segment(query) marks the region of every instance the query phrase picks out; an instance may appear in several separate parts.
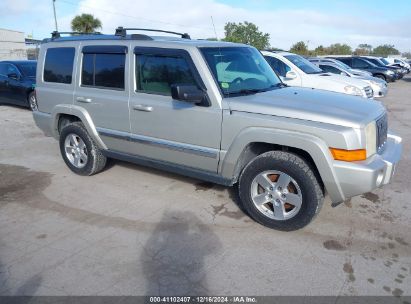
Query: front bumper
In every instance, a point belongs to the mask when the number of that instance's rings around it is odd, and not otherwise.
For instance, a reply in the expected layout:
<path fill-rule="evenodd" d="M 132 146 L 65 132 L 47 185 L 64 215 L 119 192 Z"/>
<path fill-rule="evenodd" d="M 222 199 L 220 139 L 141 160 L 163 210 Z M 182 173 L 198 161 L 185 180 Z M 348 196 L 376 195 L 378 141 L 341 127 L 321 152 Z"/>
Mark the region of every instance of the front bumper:
<path fill-rule="evenodd" d="M 384 150 L 382 154 L 376 154 L 364 161 L 356 162 L 352 162 L 334 161 L 334 170 L 340 186 L 344 201 L 354 196 L 369 192 L 377 188 L 390 183 L 395 172 L 395 168 L 401 157 L 402 149 L 402 138 L 392 134 L 388 134 L 387 142 Z"/>
<path fill-rule="evenodd" d="M 374 97 L 385 97 L 387 95 L 388 91 L 388 86 L 386 85 L 382 85 L 384 86 L 375 86 L 375 90 L 374 88 L 373 86 Z"/>

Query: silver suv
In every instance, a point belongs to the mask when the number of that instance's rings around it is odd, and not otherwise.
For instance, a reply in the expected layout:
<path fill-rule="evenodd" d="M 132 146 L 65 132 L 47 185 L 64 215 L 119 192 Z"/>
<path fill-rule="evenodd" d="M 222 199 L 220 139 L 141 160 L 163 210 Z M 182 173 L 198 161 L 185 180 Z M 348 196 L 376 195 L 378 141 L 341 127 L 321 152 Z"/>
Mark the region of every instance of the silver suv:
<path fill-rule="evenodd" d="M 296 230 L 308 224 L 319 211 L 326 193 L 335 204 L 389 183 L 402 151 L 401 138 L 387 132 L 387 114 L 381 103 L 337 93 L 303 88 L 288 87 L 282 83 L 256 48 L 240 44 L 189 39 L 188 34 L 181 34 L 181 38 L 157 37 L 140 34 L 126 34 L 128 29 L 118 28 L 115 35 L 78 35 L 61 38 L 59 32 L 42 42 L 38 63 L 36 92 L 38 104 L 33 114 L 36 124 L 48 135 L 54 136 L 59 141 L 62 158 L 72 171 L 81 175 L 92 175 L 104 169 L 107 158 L 121 159 L 174 172 L 228 186 L 237 185 L 242 207 L 256 221 L 268 227 L 280 230 Z"/>

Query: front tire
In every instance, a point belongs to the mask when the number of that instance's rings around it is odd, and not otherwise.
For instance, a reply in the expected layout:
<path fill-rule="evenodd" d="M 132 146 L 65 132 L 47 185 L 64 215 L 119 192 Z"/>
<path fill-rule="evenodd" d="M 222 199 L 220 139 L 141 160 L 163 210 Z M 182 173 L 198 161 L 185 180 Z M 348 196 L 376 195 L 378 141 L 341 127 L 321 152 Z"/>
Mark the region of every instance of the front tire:
<path fill-rule="evenodd" d="M 106 164 L 107 159 L 90 136 L 84 126 L 81 122 L 72 122 L 63 127 L 60 133 L 60 139 L 59 141 L 61 154 L 66 164 L 74 173 L 85 176 L 89 176 L 97 173 L 103 170 Z"/>
<path fill-rule="evenodd" d="M 239 180 L 239 195 L 242 206 L 249 215 L 256 221 L 263 225 L 273 229 L 285 231 L 291 231 L 301 229 L 310 223 L 319 212 L 323 204 L 324 196 L 319 183 L 313 171 L 307 163 L 300 157 L 291 153 L 279 151 L 271 151 L 260 155 L 250 162 L 244 169 Z"/>
<path fill-rule="evenodd" d="M 34 91 L 28 94 L 27 100 L 28 106 L 32 111 L 36 111 L 37 109 L 37 104 L 36 95 Z"/>

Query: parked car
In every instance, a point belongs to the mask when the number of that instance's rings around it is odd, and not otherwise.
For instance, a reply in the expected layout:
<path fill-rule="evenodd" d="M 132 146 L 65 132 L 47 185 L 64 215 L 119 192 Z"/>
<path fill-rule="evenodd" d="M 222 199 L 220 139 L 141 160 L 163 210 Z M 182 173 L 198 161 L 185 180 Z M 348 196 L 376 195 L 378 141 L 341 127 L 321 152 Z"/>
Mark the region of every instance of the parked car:
<path fill-rule="evenodd" d="M 36 88 L 38 107 L 32 114 L 36 123 L 46 134 L 54 136 L 59 142 L 62 158 L 73 172 L 80 175 L 92 175 L 104 169 L 107 158 L 115 158 L 174 172 L 228 186 L 238 184 L 240 205 L 256 221 L 268 227 L 281 230 L 294 230 L 306 226 L 321 209 L 325 192 L 329 195 L 331 202 L 338 203 L 386 184 L 390 182 L 402 151 L 401 138 L 388 132 L 387 113 L 382 103 L 347 95 L 320 90 L 285 86 L 277 76 L 257 49 L 241 44 L 201 40 L 189 40 L 188 34 L 180 34 L 182 38 L 167 38 L 127 34 L 130 29 L 118 28 L 115 35 L 77 35 L 63 38 L 56 32 L 51 39 L 44 40 L 40 49 Z"/>
<path fill-rule="evenodd" d="M 394 66 L 390 66 L 383 62 L 381 58 L 377 57 L 369 56 L 363 56 L 360 58 L 363 58 L 370 62 L 371 62 L 377 66 L 386 68 L 390 69 L 398 74 L 398 79 L 402 79 L 403 77 L 407 72 L 405 68 Z"/>
<path fill-rule="evenodd" d="M 335 62 L 331 61 L 332 59 L 310 58 L 309 57 L 309 61 L 317 65 L 323 71 L 328 73 L 346 76 L 360 79 L 368 83 L 371 87 L 373 89 L 374 97 L 383 97 L 387 94 L 388 88 L 387 84 L 384 80 L 371 76 L 360 76 L 354 71 L 348 67 L 348 69 L 344 68 L 341 64 Z"/>
<path fill-rule="evenodd" d="M 329 56 L 326 58 L 331 58 L 336 59 L 342 62 L 352 68 L 357 69 L 364 70 L 370 72 L 374 77 L 382 79 L 388 82 L 393 82 L 399 78 L 399 75 L 395 72 L 388 68 L 378 66 L 363 58 L 350 56 Z"/>
<path fill-rule="evenodd" d="M 380 57 L 379 60 L 387 66 L 390 66 L 398 68 L 402 70 L 402 72 L 404 75 L 409 73 L 410 71 L 409 65 L 398 60 L 398 62 L 391 63 L 391 62 L 386 59 L 388 58 Z"/>
<path fill-rule="evenodd" d="M 24 60 L 20 61 L 0 61 L 0 103 L 14 104 L 31 108 L 36 104 L 36 96 L 34 90 L 35 84 L 36 68 L 37 62 L 35 61 Z"/>
<path fill-rule="evenodd" d="M 338 65 L 342 68 L 346 70 L 347 70 L 351 71 L 349 72 L 356 76 L 364 76 L 369 77 L 367 76 L 372 76 L 372 73 L 362 70 L 357 69 L 353 69 L 347 65 L 342 62 L 338 60 L 329 58 L 321 57 L 309 57 L 308 60 L 313 63 L 317 65 L 320 61 L 323 63 L 332 63 Z"/>
<path fill-rule="evenodd" d="M 405 68 L 408 70 L 408 74 L 411 70 L 411 66 L 410 63 L 407 62 L 406 59 L 398 58 L 391 58 L 387 57 L 389 58 L 381 58 L 385 64 L 390 65 L 400 66 Z"/>
<path fill-rule="evenodd" d="M 279 52 L 261 51 L 267 61 L 275 72 L 279 75 L 283 82 L 291 86 L 298 86 L 325 90 L 359 96 L 366 98 L 372 98 L 374 94 L 371 87 L 365 82 L 358 79 L 351 78 L 344 76 L 326 73 L 306 59 L 296 54 L 285 52 Z"/>

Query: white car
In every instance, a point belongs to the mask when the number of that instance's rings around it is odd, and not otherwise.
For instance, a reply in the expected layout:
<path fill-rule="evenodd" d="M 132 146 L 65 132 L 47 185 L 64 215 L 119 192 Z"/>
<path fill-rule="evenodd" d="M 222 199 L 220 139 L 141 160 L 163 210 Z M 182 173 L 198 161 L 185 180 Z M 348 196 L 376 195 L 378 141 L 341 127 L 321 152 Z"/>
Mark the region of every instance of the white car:
<path fill-rule="evenodd" d="M 273 69 L 287 85 L 312 88 L 343 93 L 351 95 L 360 96 L 366 98 L 373 98 L 374 93 L 370 85 L 362 80 L 345 76 L 326 73 L 315 65 L 299 55 L 287 52 L 279 52 L 261 51 L 267 61 Z"/>
<path fill-rule="evenodd" d="M 333 59 L 311 58 L 308 60 L 316 65 L 325 72 L 340 75 L 344 75 L 350 77 L 357 78 L 366 82 L 370 85 L 374 93 L 374 97 L 383 97 L 387 95 L 388 89 L 387 82 L 379 78 L 371 76 L 366 76 L 358 75 L 354 70 L 349 68 L 347 69 L 340 65 L 336 59 L 335 62 L 329 60 Z"/>
<path fill-rule="evenodd" d="M 400 58 L 393 58 L 387 57 L 389 58 L 383 58 L 391 65 L 397 64 L 408 69 L 409 70 L 411 69 L 411 65 L 404 59 Z"/>

